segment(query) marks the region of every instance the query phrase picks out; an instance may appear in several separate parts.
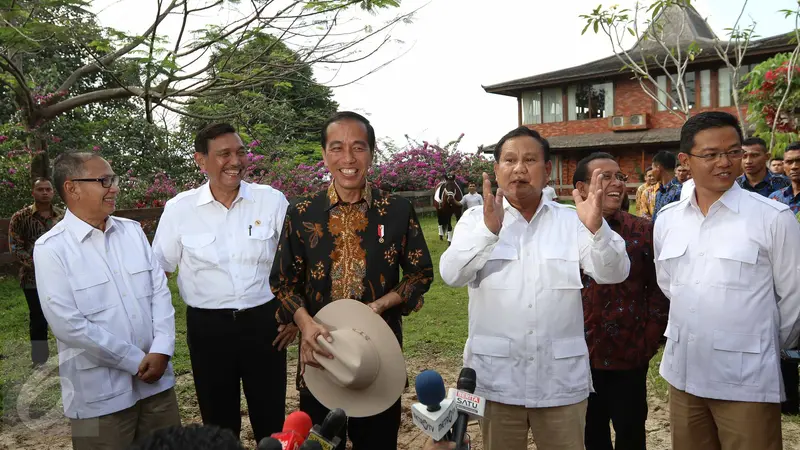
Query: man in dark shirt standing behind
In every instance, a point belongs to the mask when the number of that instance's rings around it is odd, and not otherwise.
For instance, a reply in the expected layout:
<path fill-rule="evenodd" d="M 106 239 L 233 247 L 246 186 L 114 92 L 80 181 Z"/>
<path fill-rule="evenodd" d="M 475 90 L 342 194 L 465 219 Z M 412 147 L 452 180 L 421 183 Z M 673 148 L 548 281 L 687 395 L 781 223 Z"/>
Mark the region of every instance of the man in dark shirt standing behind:
<path fill-rule="evenodd" d="M 625 240 L 631 267 L 629 278 L 620 284 L 600 285 L 584 274 L 582 291 L 586 339 L 590 354 L 591 369 L 595 392 L 589 395 L 585 433 L 586 450 L 645 450 L 645 423 L 647 415 L 646 378 L 649 362 L 657 351 L 668 320 L 669 302 L 657 285 L 653 254 L 653 223 L 645 218 L 636 217 L 620 209 L 627 176 L 623 174 L 613 156 L 607 153 L 595 152 L 578 162 L 573 181 L 575 186 L 586 198 L 589 174 L 598 169 L 603 170 L 604 208 L 603 215 L 609 226 Z M 616 445 L 612 448 L 609 421 L 613 423 L 616 434 Z"/>
<path fill-rule="evenodd" d="M 330 357 L 315 341 L 319 335 L 330 338 L 328 331 L 311 318 L 323 307 L 333 301 L 349 298 L 362 301 L 385 319 L 402 345 L 402 316 L 422 308 L 424 294 L 429 288 L 433 279 L 433 268 L 429 252 L 412 204 L 407 200 L 372 187 L 367 181 L 367 173 L 372 163 L 375 146 L 375 132 L 368 120 L 353 112 L 339 112 L 324 124 L 321 137 L 322 156 L 333 180 L 328 188 L 293 203 L 288 210 L 270 278 L 271 288 L 281 302 L 283 321 L 296 323 L 302 334 L 299 350 L 297 387 L 300 392 L 300 410 L 309 414 L 314 424 L 322 423 L 328 411 L 305 387 L 302 377 L 305 364 L 320 368 L 315 358 Z M 344 450 L 348 433 L 355 450 L 396 449 L 401 416 L 401 403 L 399 397 L 396 403 L 384 412 L 366 418 L 351 418 L 339 434 L 343 441 L 337 450 Z"/>

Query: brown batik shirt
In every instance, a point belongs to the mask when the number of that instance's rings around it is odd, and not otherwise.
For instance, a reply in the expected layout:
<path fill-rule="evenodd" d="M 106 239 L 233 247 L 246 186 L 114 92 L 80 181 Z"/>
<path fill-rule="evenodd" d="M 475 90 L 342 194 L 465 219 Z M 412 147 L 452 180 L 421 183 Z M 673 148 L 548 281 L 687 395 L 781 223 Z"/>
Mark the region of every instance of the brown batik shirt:
<path fill-rule="evenodd" d="M 350 298 L 368 304 L 392 292 L 399 294 L 403 301 L 400 305 L 389 309 L 382 314 L 402 346 L 402 316 L 418 310 L 423 306 L 423 294 L 429 289 L 433 279 L 433 267 L 430 255 L 413 206 L 407 199 L 365 185 L 361 201 L 351 204 L 340 201 L 332 183 L 328 189 L 293 202 L 288 209 L 270 278 L 271 289 L 283 306 L 278 310 L 279 322 L 290 323 L 296 311 L 303 306 L 312 317 L 324 306 L 335 300 Z M 300 390 L 305 388 L 298 370 L 297 386 Z"/>
<path fill-rule="evenodd" d="M 9 247 L 10 251 L 20 264 L 19 277 L 22 289 L 36 289 L 36 284 L 32 253 L 36 240 L 48 231 L 64 217 L 64 211 L 51 205 L 52 211 L 50 217 L 44 218 L 34 205 L 30 205 L 16 212 L 11 218 L 9 228 Z"/>

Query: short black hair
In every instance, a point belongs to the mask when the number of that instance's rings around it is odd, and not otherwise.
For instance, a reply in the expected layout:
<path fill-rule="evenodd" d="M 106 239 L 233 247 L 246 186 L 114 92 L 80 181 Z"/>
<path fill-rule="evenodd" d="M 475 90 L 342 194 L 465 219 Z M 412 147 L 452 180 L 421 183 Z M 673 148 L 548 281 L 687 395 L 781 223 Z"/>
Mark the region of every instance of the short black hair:
<path fill-rule="evenodd" d="M 762 138 L 756 137 L 749 137 L 742 142 L 742 146 L 757 146 L 755 145 L 761 146 L 761 147 L 765 153 L 767 150 L 767 143 Z"/>
<path fill-rule="evenodd" d="M 53 168 L 54 188 L 63 201 L 67 202 L 64 190 L 64 185 L 66 181 L 76 178 L 80 178 L 84 172 L 84 164 L 88 161 L 99 156 L 93 153 L 85 152 L 66 152 L 57 156 L 53 164 Z"/>
<path fill-rule="evenodd" d="M 689 154 L 694 146 L 695 135 L 703 131 L 709 129 L 731 127 L 735 129 L 739 137 L 740 143 L 743 139 L 742 131 L 738 119 L 731 114 L 725 112 L 715 111 L 708 111 L 700 113 L 689 118 L 684 124 L 681 129 L 680 136 L 680 152 Z"/>
<path fill-rule="evenodd" d="M 550 160 L 550 147 L 549 142 L 536 131 L 524 126 L 521 126 L 509 132 L 500 139 L 494 148 L 494 157 L 496 162 L 500 160 L 503 146 L 507 140 L 518 137 L 530 137 L 539 142 L 542 147 L 544 155 L 543 154 L 545 163 Z"/>
<path fill-rule="evenodd" d="M 656 153 L 653 158 L 653 163 L 658 164 L 668 171 L 674 171 L 677 165 L 677 158 L 675 154 L 667 150 L 663 150 Z"/>
<path fill-rule="evenodd" d="M 652 170 L 652 166 L 648 166 L 650 167 L 647 167 L 644 173 L 645 173 L 645 175 L 649 172 L 653 171 Z"/>
<path fill-rule="evenodd" d="M 244 450 L 243 446 L 230 430 L 208 425 L 192 424 L 185 426 L 172 426 L 159 429 L 147 435 L 132 445 L 128 450 Z"/>
<path fill-rule="evenodd" d="M 793 142 L 787 145 L 786 149 L 784 151 L 800 150 L 800 141 L 795 141 L 797 142 Z"/>
<path fill-rule="evenodd" d="M 591 162 L 600 159 L 609 159 L 615 161 L 617 161 L 612 154 L 605 152 L 594 152 L 580 160 L 577 164 L 576 169 L 573 175 L 573 184 L 577 189 L 577 182 L 586 182 L 589 176 L 588 167 Z"/>
<path fill-rule="evenodd" d="M 775 156 L 770 159 L 770 162 L 775 161 L 783 161 L 783 157 L 781 156 Z"/>
<path fill-rule="evenodd" d="M 32 187 L 35 187 L 36 183 L 41 182 L 49 182 L 52 187 L 53 183 L 53 182 L 49 177 L 39 176 L 40 177 L 35 177 L 31 183 Z"/>
<path fill-rule="evenodd" d="M 350 111 L 340 111 L 328 119 L 323 125 L 321 131 L 321 140 L 320 142 L 323 149 L 327 148 L 327 128 L 333 123 L 346 120 L 352 120 L 360 122 L 366 127 L 367 133 L 368 145 L 371 153 L 374 153 L 376 142 L 375 132 L 373 127 L 365 117 L 357 113 Z"/>
<path fill-rule="evenodd" d="M 212 123 L 201 129 L 196 135 L 194 143 L 195 152 L 207 155 L 209 151 L 208 144 L 209 141 L 223 135 L 237 132 L 234 126 L 228 123 Z"/>

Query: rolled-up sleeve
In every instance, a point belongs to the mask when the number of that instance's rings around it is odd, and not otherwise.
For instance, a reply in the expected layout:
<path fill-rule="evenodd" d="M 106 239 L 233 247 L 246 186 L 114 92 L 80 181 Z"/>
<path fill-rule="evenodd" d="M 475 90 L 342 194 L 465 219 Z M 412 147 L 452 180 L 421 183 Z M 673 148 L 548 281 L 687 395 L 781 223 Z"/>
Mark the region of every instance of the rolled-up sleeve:
<path fill-rule="evenodd" d="M 46 246 L 36 245 L 33 253 L 38 291 L 43 313 L 54 335 L 67 346 L 85 351 L 90 359 L 99 365 L 123 370 L 132 375 L 137 375 L 140 364 L 145 355 L 141 349 L 89 321 L 77 307 L 71 286 L 68 280 L 64 264 L 53 249 Z"/>
<path fill-rule="evenodd" d="M 627 254 L 625 240 L 613 231 L 604 219 L 601 228 L 593 235 L 582 223 L 578 222 L 578 232 L 580 247 L 580 257 L 582 270 L 599 284 L 617 284 L 626 280 L 630 270 L 630 260 Z"/>

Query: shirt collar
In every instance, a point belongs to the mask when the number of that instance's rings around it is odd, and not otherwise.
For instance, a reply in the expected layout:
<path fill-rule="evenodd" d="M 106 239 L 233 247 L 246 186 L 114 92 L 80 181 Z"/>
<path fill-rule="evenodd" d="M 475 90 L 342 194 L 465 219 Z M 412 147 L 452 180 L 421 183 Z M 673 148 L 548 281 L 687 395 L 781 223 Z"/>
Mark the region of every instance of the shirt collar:
<path fill-rule="evenodd" d="M 63 219 L 59 224 L 69 230 L 81 243 L 95 230 L 99 230 L 76 216 L 68 209 L 67 209 Z M 105 232 L 108 233 L 114 228 L 114 221 L 113 216 L 108 216 L 106 223 Z"/>
<path fill-rule="evenodd" d="M 737 183 L 733 183 L 733 185 L 722 195 L 718 201 L 727 208 L 733 212 L 738 213 L 739 211 L 739 206 L 743 190 L 741 186 Z M 699 209 L 695 192 L 690 198 L 690 204 Z"/>
<path fill-rule="evenodd" d="M 197 206 L 201 206 L 216 201 L 210 189 L 210 182 L 207 182 L 199 188 L 200 191 L 198 195 Z M 237 195 L 232 204 L 232 205 L 236 203 L 241 199 L 253 202 L 253 198 L 249 183 L 240 180 L 240 186 Z"/>
<path fill-rule="evenodd" d="M 341 202 L 340 198 L 336 190 L 334 185 L 335 181 L 331 181 L 326 194 L 327 203 L 325 209 L 328 210 L 335 206 Z M 368 207 L 372 207 L 372 189 L 370 184 L 371 183 L 367 182 L 362 190 L 362 197 L 360 201 L 365 201 Z"/>
<path fill-rule="evenodd" d="M 64 215 L 63 211 L 58 208 L 51 203 L 51 206 L 50 206 L 53 217 L 58 217 Z M 31 213 L 35 214 L 39 212 L 39 210 L 36 205 L 36 203 L 35 203 L 30 206 L 30 209 Z"/>
<path fill-rule="evenodd" d="M 531 220 L 537 216 L 543 208 L 547 207 L 549 208 L 554 206 L 554 202 L 545 200 L 544 195 L 540 200 L 539 204 Z M 504 211 L 510 211 L 514 213 L 516 218 L 522 217 L 520 212 L 516 208 L 511 205 L 506 197 L 504 197 L 503 200 Z"/>

